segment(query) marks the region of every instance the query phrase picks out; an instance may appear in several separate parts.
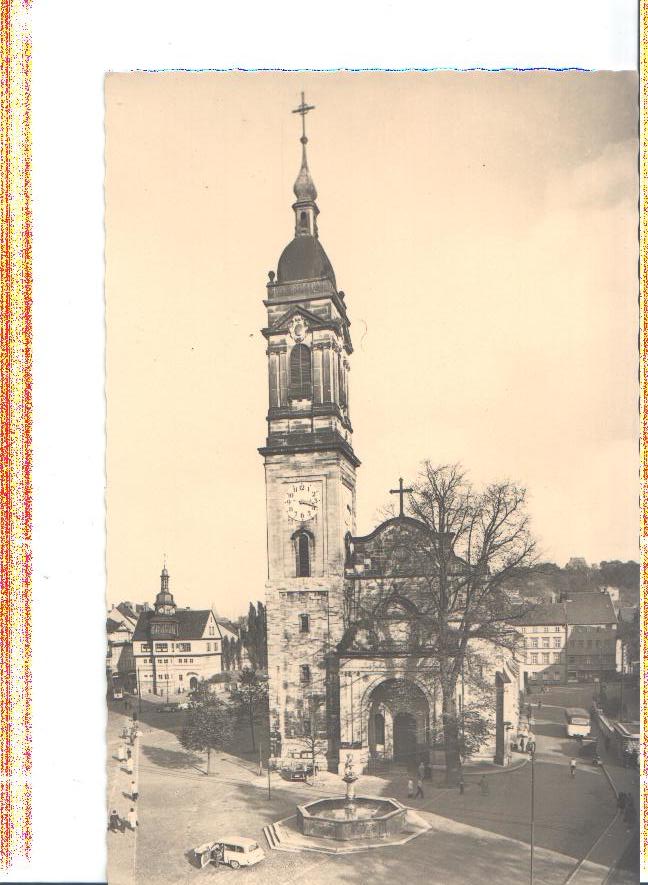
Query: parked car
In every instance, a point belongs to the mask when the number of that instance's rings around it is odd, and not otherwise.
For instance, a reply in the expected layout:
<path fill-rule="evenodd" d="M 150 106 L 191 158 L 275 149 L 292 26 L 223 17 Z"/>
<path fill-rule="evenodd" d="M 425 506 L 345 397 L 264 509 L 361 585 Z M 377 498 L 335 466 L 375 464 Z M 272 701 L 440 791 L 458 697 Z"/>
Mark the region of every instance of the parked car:
<path fill-rule="evenodd" d="M 160 708 L 162 712 L 174 712 L 179 709 L 179 705 L 176 703 L 165 703 Z"/>
<path fill-rule="evenodd" d="M 265 856 L 264 852 L 255 840 L 249 838 L 237 836 L 225 836 L 218 840 L 205 843 L 193 850 L 202 869 L 210 863 L 228 865 L 235 870 L 242 866 L 252 866 L 264 860 Z"/>
<path fill-rule="evenodd" d="M 299 781 L 304 781 L 309 777 L 313 775 L 313 766 L 312 762 L 296 762 L 291 764 L 282 766 L 281 771 L 281 776 L 288 780 Z"/>

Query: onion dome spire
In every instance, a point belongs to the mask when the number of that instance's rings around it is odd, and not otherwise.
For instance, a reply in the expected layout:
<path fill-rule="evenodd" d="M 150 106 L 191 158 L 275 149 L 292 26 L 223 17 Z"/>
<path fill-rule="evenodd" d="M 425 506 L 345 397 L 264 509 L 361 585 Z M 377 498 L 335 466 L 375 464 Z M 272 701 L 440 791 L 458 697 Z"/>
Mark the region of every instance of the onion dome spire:
<path fill-rule="evenodd" d="M 314 202 L 317 198 L 317 191 L 313 182 L 308 165 L 306 149 L 308 139 L 304 134 L 300 140 L 302 144 L 302 162 L 301 167 L 293 188 L 295 196 L 299 202 L 305 201 L 310 202 Z"/>
<path fill-rule="evenodd" d="M 306 103 L 304 92 L 301 92 L 301 105 L 292 111 L 301 115 L 302 119 L 302 135 L 300 139 L 302 147 L 302 158 L 301 167 L 293 188 L 296 199 L 296 203 L 292 207 L 295 212 L 296 220 L 295 235 L 317 237 L 317 231 L 316 218 L 319 212 L 315 202 L 317 198 L 317 192 L 309 170 L 306 147 L 308 140 L 305 130 L 305 115 L 315 107 Z"/>

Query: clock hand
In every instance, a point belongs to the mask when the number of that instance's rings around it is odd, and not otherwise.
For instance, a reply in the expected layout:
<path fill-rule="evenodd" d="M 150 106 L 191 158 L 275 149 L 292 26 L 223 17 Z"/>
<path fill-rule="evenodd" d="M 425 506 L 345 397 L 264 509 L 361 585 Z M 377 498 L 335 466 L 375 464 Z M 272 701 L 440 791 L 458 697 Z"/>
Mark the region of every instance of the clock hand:
<path fill-rule="evenodd" d="M 299 500 L 299 504 L 303 504 L 312 508 L 316 508 L 316 505 L 310 502 L 302 500 Z"/>

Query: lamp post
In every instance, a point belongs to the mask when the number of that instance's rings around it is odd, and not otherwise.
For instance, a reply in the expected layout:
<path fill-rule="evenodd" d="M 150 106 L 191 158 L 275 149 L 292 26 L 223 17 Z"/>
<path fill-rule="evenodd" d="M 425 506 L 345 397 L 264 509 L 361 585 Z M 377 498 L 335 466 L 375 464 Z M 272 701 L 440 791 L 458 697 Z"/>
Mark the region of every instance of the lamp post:
<path fill-rule="evenodd" d="M 535 748 L 531 754 L 531 797 L 530 820 L 530 885 L 533 885 L 534 879 L 534 819 L 535 789 L 535 772 L 534 768 Z"/>

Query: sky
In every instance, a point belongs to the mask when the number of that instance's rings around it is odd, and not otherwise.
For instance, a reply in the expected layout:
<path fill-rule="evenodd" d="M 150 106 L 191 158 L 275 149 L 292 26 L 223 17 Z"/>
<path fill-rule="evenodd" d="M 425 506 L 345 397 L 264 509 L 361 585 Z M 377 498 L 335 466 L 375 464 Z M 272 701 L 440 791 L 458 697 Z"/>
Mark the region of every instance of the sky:
<path fill-rule="evenodd" d="M 507 478 L 528 488 L 531 522 L 544 559 L 563 564 L 573 555 L 589 560 L 638 559 L 637 77 L 632 72 L 238 73 L 110 73 L 106 79 L 107 528 L 108 600 L 153 601 L 165 554 L 177 605 L 215 608 L 222 616 L 236 616 L 263 595 L 266 576 L 265 490 L 262 458 L 268 397 L 263 304 L 267 274 L 293 235 L 292 186 L 300 166 L 300 119 L 290 111 L 299 104 L 301 89 L 316 108 L 307 118 L 309 163 L 319 195 L 319 233 L 349 307 L 353 345 L 350 397 L 355 452 L 362 462 L 357 479 L 358 530 L 361 535 L 375 527 L 399 477 L 414 480 L 422 460 L 463 464 L 476 485 Z"/>

